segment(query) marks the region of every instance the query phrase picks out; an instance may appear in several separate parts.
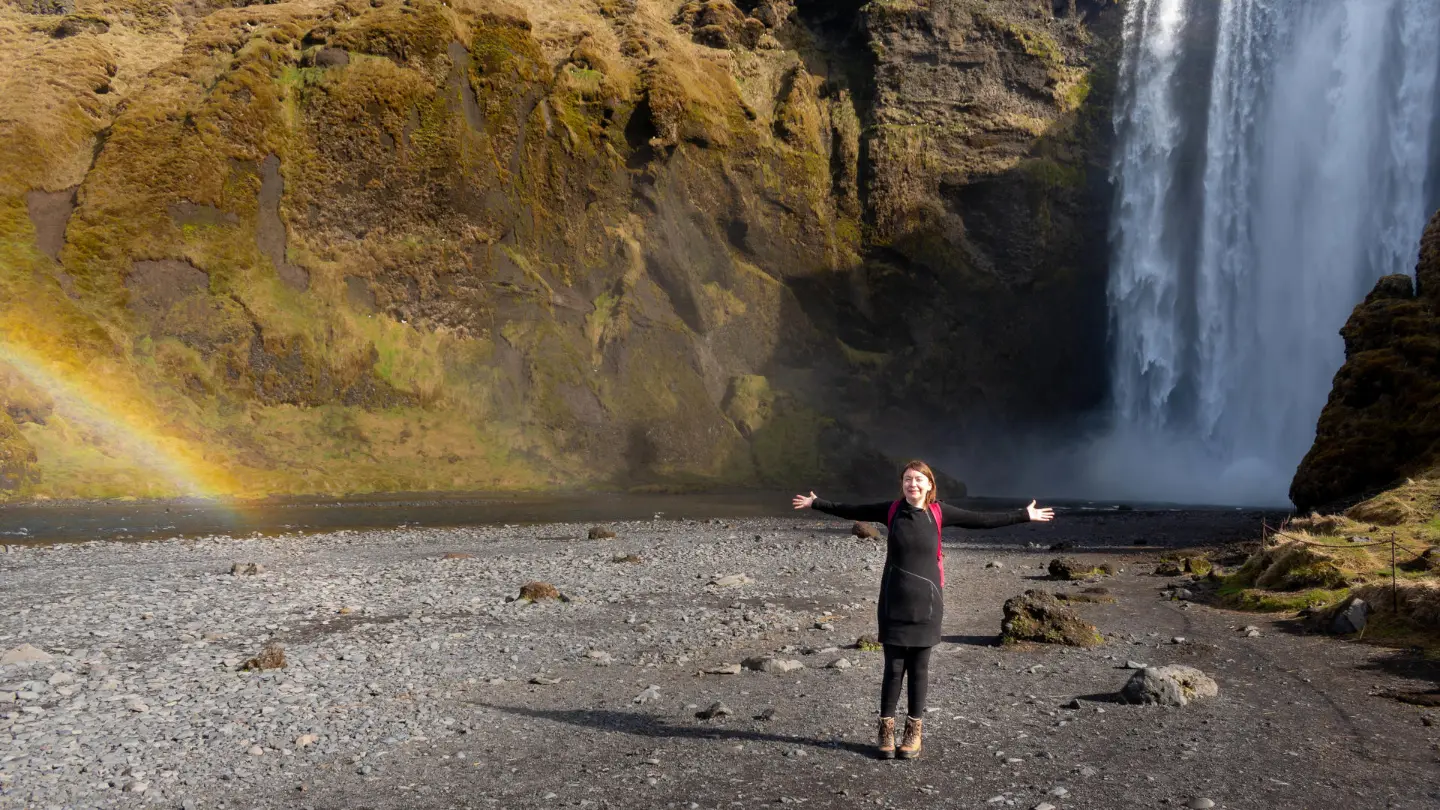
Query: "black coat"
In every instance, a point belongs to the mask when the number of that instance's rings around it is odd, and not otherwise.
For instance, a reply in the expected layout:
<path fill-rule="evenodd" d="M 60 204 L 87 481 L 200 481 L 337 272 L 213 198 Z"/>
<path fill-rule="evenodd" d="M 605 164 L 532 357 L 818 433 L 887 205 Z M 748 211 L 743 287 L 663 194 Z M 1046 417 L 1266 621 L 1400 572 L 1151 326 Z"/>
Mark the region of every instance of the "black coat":
<path fill-rule="evenodd" d="M 938 558 L 939 533 L 929 508 L 916 508 L 901 500 L 887 539 L 887 556 L 882 574 L 877 611 L 879 641 L 884 644 L 923 647 L 935 646 L 941 640 L 944 602 Z M 942 525 L 969 528 L 995 528 L 1029 521 L 1028 513 L 1025 509 L 1002 512 L 976 512 L 966 510 L 941 502 Z M 816 498 L 811 508 L 845 519 L 885 523 L 893 501 L 859 505 L 840 504 Z"/>

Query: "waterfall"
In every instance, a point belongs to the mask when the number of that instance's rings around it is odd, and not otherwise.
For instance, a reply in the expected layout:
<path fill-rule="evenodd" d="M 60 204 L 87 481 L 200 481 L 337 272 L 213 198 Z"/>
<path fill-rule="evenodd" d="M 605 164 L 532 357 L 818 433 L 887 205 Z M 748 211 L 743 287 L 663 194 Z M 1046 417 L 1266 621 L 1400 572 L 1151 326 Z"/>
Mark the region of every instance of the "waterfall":
<path fill-rule="evenodd" d="M 1440 1 L 1420 0 L 1129 0 L 1115 116 L 1117 146 L 1111 174 L 1116 196 L 1111 229 L 1113 256 L 1109 288 L 1115 430 L 1090 471 L 1132 497 L 1222 503 L 1284 503 L 1294 468 L 1313 441 L 1315 424 L 1344 353 L 1338 329 L 1379 276 L 1411 271 L 1440 170 L 1434 147 L 1440 140 Z"/>

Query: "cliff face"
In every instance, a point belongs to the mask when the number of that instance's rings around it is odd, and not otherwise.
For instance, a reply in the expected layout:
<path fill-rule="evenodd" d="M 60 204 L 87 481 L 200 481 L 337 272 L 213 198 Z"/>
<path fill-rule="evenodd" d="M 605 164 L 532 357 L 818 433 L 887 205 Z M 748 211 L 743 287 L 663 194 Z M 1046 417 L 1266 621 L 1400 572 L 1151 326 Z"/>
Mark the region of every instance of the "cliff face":
<path fill-rule="evenodd" d="M 1299 466 L 1290 491 L 1291 498 L 1301 510 L 1356 498 L 1395 483 L 1398 479 L 1423 473 L 1440 464 L 1440 215 L 1436 213 L 1423 235 L 1415 283 L 1406 275 L 1385 276 L 1353 312 L 1341 332 L 1346 344 L 1346 361 L 1335 378 L 1330 398 L 1318 421 L 1316 441 Z"/>
<path fill-rule="evenodd" d="M 1079 19 L 1108 5 L 961 0 L 927 3 L 658 2 L 551 0 L 514 6 L 495 0 L 318 0 L 273 4 L 12 0 L 0 9 L 0 87 L 8 100 L 0 131 L 0 485 L 12 497 L 479 489 L 586 485 L 865 484 L 867 475 L 890 477 L 869 436 L 874 414 L 999 411 L 1025 401 L 1031 418 L 1097 398 L 1103 363 L 1103 221 L 1090 188 L 1103 179 L 1104 49 Z"/>

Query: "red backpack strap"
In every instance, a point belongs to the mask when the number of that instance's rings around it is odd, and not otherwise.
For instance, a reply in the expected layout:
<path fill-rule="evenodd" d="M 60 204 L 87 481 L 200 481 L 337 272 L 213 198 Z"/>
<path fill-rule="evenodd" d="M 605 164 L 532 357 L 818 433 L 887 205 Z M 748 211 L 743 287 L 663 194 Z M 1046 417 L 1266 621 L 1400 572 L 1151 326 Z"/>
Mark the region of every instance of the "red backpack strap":
<path fill-rule="evenodd" d="M 896 499 L 890 506 L 888 511 L 886 524 L 887 526 L 887 533 L 893 531 L 893 521 L 900 505 L 900 501 Z"/>
<path fill-rule="evenodd" d="M 943 514 L 939 502 L 929 504 L 929 508 L 937 528 L 937 561 L 939 569 L 940 587 L 943 588 L 945 580 L 944 576 L 943 557 Z"/>

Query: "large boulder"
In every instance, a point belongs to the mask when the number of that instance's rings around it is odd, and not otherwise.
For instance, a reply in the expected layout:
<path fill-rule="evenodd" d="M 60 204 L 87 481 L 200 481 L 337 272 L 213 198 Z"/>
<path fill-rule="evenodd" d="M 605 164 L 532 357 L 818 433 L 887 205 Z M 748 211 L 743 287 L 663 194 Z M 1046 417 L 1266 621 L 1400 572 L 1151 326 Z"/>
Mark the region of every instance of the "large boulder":
<path fill-rule="evenodd" d="M 1173 706 L 1184 706 L 1194 700 L 1218 696 L 1218 686 L 1214 680 L 1198 669 L 1183 664 L 1139 669 L 1122 688 L 1119 696 L 1128 703 Z"/>
<path fill-rule="evenodd" d="M 1346 361 L 1335 377 L 1329 400 L 1318 421 L 1315 442 L 1297 469 L 1290 491 L 1291 500 L 1302 510 L 1355 500 L 1406 477 L 1423 473 L 1440 463 L 1440 215 L 1438 211 L 1424 232 L 1414 286 L 1408 276 L 1396 275 L 1381 278 L 1364 301 L 1355 308 L 1341 332 L 1346 346 Z"/>
<path fill-rule="evenodd" d="M 1029 590 L 1022 595 L 1008 599 L 1004 605 L 1001 638 L 1002 643 L 1036 642 L 1081 647 L 1098 646 L 1103 640 L 1095 626 L 1085 622 L 1053 594 L 1047 591 Z"/>

